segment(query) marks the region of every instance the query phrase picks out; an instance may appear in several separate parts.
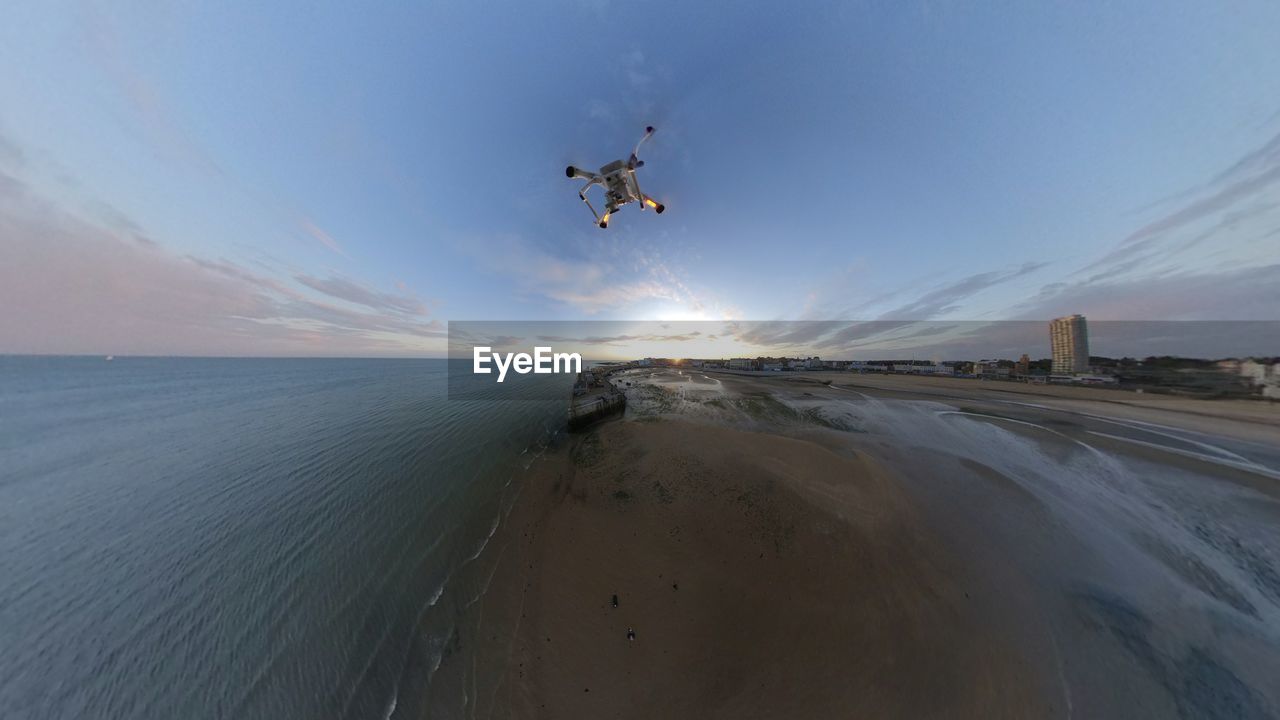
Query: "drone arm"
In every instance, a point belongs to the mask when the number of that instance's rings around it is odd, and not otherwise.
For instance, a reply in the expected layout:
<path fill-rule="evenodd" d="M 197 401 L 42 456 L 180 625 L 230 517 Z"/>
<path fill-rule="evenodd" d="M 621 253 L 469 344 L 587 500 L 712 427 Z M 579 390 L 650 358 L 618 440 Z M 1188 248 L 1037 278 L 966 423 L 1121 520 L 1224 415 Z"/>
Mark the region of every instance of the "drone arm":
<path fill-rule="evenodd" d="M 636 145 L 630 159 L 630 167 L 633 169 L 638 168 L 644 164 L 638 160 L 638 155 L 641 145 L 651 137 L 655 130 L 653 126 L 648 126 L 644 135 Z"/>

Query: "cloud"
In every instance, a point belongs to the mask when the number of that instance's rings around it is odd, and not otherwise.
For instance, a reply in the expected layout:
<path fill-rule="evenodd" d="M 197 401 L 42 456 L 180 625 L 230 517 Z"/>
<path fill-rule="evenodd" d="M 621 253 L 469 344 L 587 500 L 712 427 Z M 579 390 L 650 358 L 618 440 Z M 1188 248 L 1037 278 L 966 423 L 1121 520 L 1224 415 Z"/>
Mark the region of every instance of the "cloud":
<path fill-rule="evenodd" d="M 65 354 L 318 355 L 422 355 L 442 350 L 443 327 L 426 316 L 426 307 L 409 295 L 380 292 L 345 278 L 270 277 L 229 261 L 176 255 L 155 241 L 140 242 L 136 224 L 128 221 L 102 223 L 83 219 L 34 194 L 23 181 L 0 171 L 0 307 L 0 352 Z"/>
<path fill-rule="evenodd" d="M 304 216 L 299 216 L 298 221 L 301 228 L 311 237 L 318 241 L 327 248 L 340 255 L 347 257 L 346 253 L 334 238 L 308 218 Z"/>
<path fill-rule="evenodd" d="M 729 330 L 743 344 L 767 355 L 804 356 L 816 354 L 826 359 L 863 359 L 972 360 L 992 358 L 1014 359 L 1025 352 L 1035 359 L 1049 356 L 1049 324 L 1043 319 L 1029 320 L 970 321 L 838 321 L 734 322 Z M 1213 358 L 1276 354 L 1280 343 L 1280 321 L 1114 321 L 1089 319 L 1089 330 L 1092 354 L 1141 357 L 1168 354 Z"/>
<path fill-rule="evenodd" d="M 592 97 L 585 105 L 586 117 L 593 121 L 602 121 L 617 128 L 624 121 L 628 126 L 628 132 L 645 123 L 652 122 L 652 114 L 663 98 L 662 87 L 669 78 L 657 68 L 652 67 L 644 52 L 638 49 L 627 51 L 610 54 L 604 61 L 605 74 L 611 78 L 620 78 L 624 83 L 613 83 L 597 90 L 606 94 L 602 97 Z"/>
<path fill-rule="evenodd" d="M 181 124 L 160 91 L 132 60 L 112 18 L 92 4 L 85 4 L 79 16 L 84 47 L 108 82 L 103 86 L 117 90 L 137 119 L 148 138 L 154 151 L 172 160 L 210 175 L 223 176 L 223 170 L 197 139 Z"/>
<path fill-rule="evenodd" d="M 759 322 L 737 321 L 729 323 L 726 327 L 727 332 L 741 342 L 754 346 L 783 348 L 794 347 L 810 347 L 822 342 L 823 338 L 851 324 L 847 321 L 823 321 L 811 320 L 789 321 L 763 321 Z"/>
<path fill-rule="evenodd" d="M 490 270 L 508 276 L 517 283 L 520 292 L 545 298 L 589 316 L 611 311 L 623 311 L 651 301 L 664 301 L 682 307 L 693 315 L 705 312 L 715 304 L 706 301 L 683 281 L 680 275 L 655 255 L 636 250 L 626 250 L 619 256 L 607 258 L 603 252 L 595 251 L 585 259 L 556 256 L 532 246 L 520 238 L 509 237 L 482 245 L 488 250 L 479 258 Z"/>
<path fill-rule="evenodd" d="M 18 169 L 22 167 L 26 164 L 26 159 L 25 155 L 19 147 L 11 142 L 2 134 L 0 134 L 0 168 Z"/>
<path fill-rule="evenodd" d="M 302 232 L 336 254 L 349 257 L 337 240 L 306 215 L 290 208 L 288 204 L 249 188 L 232 177 L 194 133 L 183 123 L 163 91 L 134 61 L 112 17 L 89 4 L 81 13 L 81 20 L 84 45 L 107 82 L 103 86 L 115 89 L 139 125 L 151 151 L 183 168 L 193 170 L 205 176 L 216 178 L 243 195 L 270 208 L 274 213 L 290 217 Z M 3 161 L 4 146 L 0 144 L 0 161 Z"/>
<path fill-rule="evenodd" d="M 594 99 L 588 102 L 586 106 L 588 117 L 594 120 L 614 121 L 618 119 L 617 112 L 607 103 L 602 100 Z"/>
<path fill-rule="evenodd" d="M 1278 258 L 1280 254 L 1257 243 L 1280 225 L 1280 143 L 1279 133 L 1243 156 L 1203 185 L 1177 195 L 1178 205 L 1133 231 L 1119 242 L 1113 249 L 1074 273 L 1072 277 L 1084 276 L 1083 283 L 1106 283 L 1121 277 L 1144 281 L 1160 273 L 1200 266 L 1214 257 L 1220 263 L 1238 266 L 1264 264 Z"/>
<path fill-rule="evenodd" d="M 1126 325 L 1110 342 L 1128 353 L 1176 352 L 1206 356 L 1280 352 L 1275 323 L 1218 323 L 1223 329 L 1211 332 L 1202 324 L 1177 324 L 1159 329 L 1151 320 L 1280 321 L 1280 255 L 1271 239 L 1280 234 L 1280 135 L 1276 135 L 1204 184 L 1165 203 L 1166 212 L 1125 236 L 1114 248 L 1062 280 L 1043 285 L 1037 293 L 1014 306 L 1013 317 L 1039 320 L 1079 312 L 1092 321 L 1145 321 L 1138 325 Z M 1044 263 L 1028 263 L 1016 269 L 978 273 L 931 290 L 879 316 L 882 320 L 901 319 L 897 327 L 880 323 L 853 323 L 832 332 L 822 325 L 757 327 L 744 336 L 760 342 L 809 343 L 811 347 L 838 349 L 905 348 L 908 337 L 899 336 L 913 321 L 957 312 L 977 293 L 1037 271 Z M 961 325 L 945 347 L 960 348 L 981 338 L 992 355 L 997 348 L 1015 348 L 1017 341 L 994 343 L 991 329 L 975 334 L 976 325 Z M 998 325 L 1006 335 L 1012 326 Z"/>
<path fill-rule="evenodd" d="M 1200 186 L 1177 196 L 1175 206 L 1123 238 L 1116 247 L 1063 281 L 1047 284 L 1020 309 L 1021 317 L 1047 317 L 1078 312 L 1097 319 L 1172 320 L 1280 320 L 1280 254 L 1271 240 L 1280 230 L 1280 134 L 1276 135 Z"/>
<path fill-rule="evenodd" d="M 737 321 L 727 324 L 727 332 L 741 343 L 777 354 L 787 354 L 836 356 L 844 358 L 866 357 L 868 352 L 924 350 L 945 341 L 953 343 L 978 330 L 991 325 L 991 321 L 924 321 L 890 320 L 857 321 L 839 320 L 798 320 L 794 321 Z"/>
<path fill-rule="evenodd" d="M 613 345 L 618 346 L 630 343 L 643 342 L 647 343 L 656 342 L 688 342 L 700 339 L 702 332 L 694 330 L 686 333 L 674 334 L 627 334 L 607 336 L 596 336 L 576 337 L 553 335 L 539 335 L 538 340 L 546 342 L 567 343 L 594 345 Z"/>
<path fill-rule="evenodd" d="M 622 61 L 629 83 L 633 89 L 638 90 L 644 89 L 652 80 L 651 76 L 641 71 L 645 64 L 645 56 L 640 50 L 635 50 L 622 56 Z"/>
<path fill-rule="evenodd" d="M 1017 268 L 1006 270 L 998 270 L 979 273 L 948 283 L 879 316 L 880 320 L 898 319 L 915 320 L 927 319 L 961 309 L 961 303 L 988 289 L 1032 273 L 1046 266 L 1048 262 L 1027 262 Z"/>
<path fill-rule="evenodd" d="M 1207 181 L 1143 210 L 1160 212 L 1123 237 L 1115 246 L 1073 272 L 1008 305 L 1003 317 L 1044 319 L 1079 312 L 1096 319 L 1168 320 L 1213 319 L 1280 320 L 1280 256 L 1273 238 L 1280 236 L 1280 134 L 1275 134 Z M 1029 276 L 1047 264 L 1035 261 L 1013 269 L 985 271 L 912 294 L 910 285 L 882 293 L 855 307 L 853 313 L 865 312 L 898 298 L 912 297 L 876 317 L 881 320 L 917 320 L 962 313 L 974 296 L 990 288 Z M 821 342 L 840 348 L 866 330 L 854 325 L 827 334 L 817 325 L 786 330 L 758 328 L 753 331 L 767 340 Z M 835 288 L 848 286 L 850 269 L 837 274 Z M 876 332 L 886 332 L 886 326 L 875 325 Z M 849 318 L 849 311 L 831 314 Z"/>
<path fill-rule="evenodd" d="M 428 311 L 426 304 L 409 293 L 400 294 L 378 291 L 367 287 L 347 278 L 334 276 L 323 279 L 303 273 L 298 273 L 293 276 L 298 282 L 326 295 L 375 310 L 412 315 L 426 315 Z"/>
<path fill-rule="evenodd" d="M 1047 285 L 1025 306 L 1020 316 L 1045 318 L 1079 312 L 1091 318 L 1113 320 L 1280 320 L 1280 261 L 1271 265 L 1210 273 L 1183 272 L 1119 281 L 1104 282 L 1088 281 Z"/>

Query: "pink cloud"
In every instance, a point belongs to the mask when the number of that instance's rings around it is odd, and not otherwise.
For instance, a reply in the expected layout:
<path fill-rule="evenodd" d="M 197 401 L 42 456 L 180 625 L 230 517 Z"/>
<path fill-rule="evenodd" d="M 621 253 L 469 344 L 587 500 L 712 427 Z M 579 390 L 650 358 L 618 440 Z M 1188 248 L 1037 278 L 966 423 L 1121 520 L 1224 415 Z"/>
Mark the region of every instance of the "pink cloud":
<path fill-rule="evenodd" d="M 65 354 L 290 355 L 423 355 L 443 352 L 444 327 L 426 316 L 427 306 L 408 294 L 382 292 L 347 278 L 331 278 L 295 285 L 295 279 L 265 276 L 232 262 L 174 255 L 158 242 L 137 242 L 133 233 L 83 220 L 34 195 L 18 180 L 0 171 L 0 307 L 0 352 Z"/>

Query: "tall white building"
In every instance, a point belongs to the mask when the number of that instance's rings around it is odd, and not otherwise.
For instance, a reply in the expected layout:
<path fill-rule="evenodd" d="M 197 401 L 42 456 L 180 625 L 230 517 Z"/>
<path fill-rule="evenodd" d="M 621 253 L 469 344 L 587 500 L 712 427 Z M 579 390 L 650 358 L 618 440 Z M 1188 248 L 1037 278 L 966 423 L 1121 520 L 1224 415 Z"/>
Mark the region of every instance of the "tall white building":
<path fill-rule="evenodd" d="M 1084 316 L 1077 314 L 1052 320 L 1050 324 L 1052 359 L 1052 374 L 1080 374 L 1089 372 L 1089 352 L 1086 320 Z"/>

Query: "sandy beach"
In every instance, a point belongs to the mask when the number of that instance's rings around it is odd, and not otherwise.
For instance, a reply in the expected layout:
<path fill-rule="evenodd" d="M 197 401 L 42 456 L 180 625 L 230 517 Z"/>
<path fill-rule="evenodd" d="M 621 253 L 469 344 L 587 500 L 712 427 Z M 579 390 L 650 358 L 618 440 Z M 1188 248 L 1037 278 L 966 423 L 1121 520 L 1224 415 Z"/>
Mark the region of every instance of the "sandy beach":
<path fill-rule="evenodd" d="M 627 375 L 628 415 L 571 438 L 535 463 L 495 541 L 501 558 L 480 608 L 485 630 L 460 639 L 439 671 L 472 674 L 473 695 L 441 717 L 985 717 L 1275 717 L 1280 703 L 1280 509 L 1276 427 L 1262 409 L 1190 400 L 1116 403 L 1079 395 L 995 393 L 986 385 L 828 374 L 747 377 L 684 371 L 645 371 Z"/>

